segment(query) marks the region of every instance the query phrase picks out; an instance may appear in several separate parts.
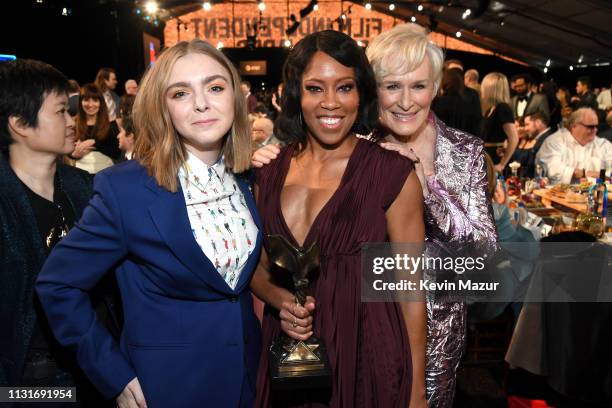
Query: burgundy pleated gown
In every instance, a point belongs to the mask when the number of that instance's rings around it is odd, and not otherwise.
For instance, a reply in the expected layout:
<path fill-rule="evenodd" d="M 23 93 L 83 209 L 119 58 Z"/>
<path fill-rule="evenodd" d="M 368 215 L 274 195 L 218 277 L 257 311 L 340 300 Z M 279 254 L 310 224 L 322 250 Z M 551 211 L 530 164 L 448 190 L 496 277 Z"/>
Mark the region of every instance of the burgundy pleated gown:
<path fill-rule="evenodd" d="M 288 394 L 271 391 L 268 368 L 268 349 L 273 339 L 279 335 L 280 327 L 277 311 L 266 306 L 263 323 L 263 346 L 258 375 L 256 406 L 355 407 L 407 407 L 410 396 L 412 373 L 410 350 L 407 333 L 399 305 L 394 303 L 362 303 L 360 299 L 361 272 L 360 267 L 361 260 L 360 249 L 362 243 L 388 241 L 385 213 L 400 192 L 412 168 L 412 162 L 393 152 L 386 151 L 371 142 L 359 139 L 338 188 L 316 218 L 305 239 L 304 247 L 308 247 L 318 236 L 321 248 L 320 270 L 316 279 L 311 283 L 310 290 L 316 301 L 313 327 L 315 335 L 325 343 L 333 373 L 333 384 L 331 392 L 311 390 Z M 259 187 L 258 208 L 262 217 L 265 234 L 282 234 L 294 245 L 298 246 L 282 215 L 280 196 L 295 148 L 291 145 L 282 151 L 278 158 L 257 173 L 257 183 Z M 287 276 L 279 276 L 279 280 L 291 281 Z"/>

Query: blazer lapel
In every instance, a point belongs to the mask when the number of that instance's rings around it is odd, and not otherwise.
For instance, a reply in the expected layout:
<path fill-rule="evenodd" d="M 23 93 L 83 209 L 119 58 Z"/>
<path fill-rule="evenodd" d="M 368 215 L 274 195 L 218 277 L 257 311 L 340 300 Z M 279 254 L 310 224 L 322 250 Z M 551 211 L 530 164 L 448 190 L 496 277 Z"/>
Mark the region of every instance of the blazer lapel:
<path fill-rule="evenodd" d="M 180 183 L 177 192 L 172 193 L 160 187 L 150 178 L 146 185 L 158 194 L 157 198 L 151 205 L 148 210 L 158 231 L 168 246 L 183 265 L 208 285 L 220 292 L 228 294 L 233 292 L 198 245 L 193 235 L 186 208 L 186 205 Z"/>

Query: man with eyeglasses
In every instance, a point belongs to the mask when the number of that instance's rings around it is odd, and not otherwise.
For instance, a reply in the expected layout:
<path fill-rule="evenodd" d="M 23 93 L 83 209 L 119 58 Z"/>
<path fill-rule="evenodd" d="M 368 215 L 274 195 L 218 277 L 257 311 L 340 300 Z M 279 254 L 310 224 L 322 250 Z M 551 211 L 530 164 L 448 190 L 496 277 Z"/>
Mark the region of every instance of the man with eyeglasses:
<path fill-rule="evenodd" d="M 612 164 L 612 143 L 605 139 L 597 137 L 598 117 L 595 111 L 590 108 L 580 108 L 573 112 L 568 119 L 568 128 L 560 130 L 546 139 L 537 155 L 535 160 L 540 160 L 545 164 L 551 184 L 563 183 L 567 184 L 578 181 L 584 177 L 598 178 L 600 169 L 605 168 L 606 172 L 606 177 L 610 177 L 610 168 Z"/>

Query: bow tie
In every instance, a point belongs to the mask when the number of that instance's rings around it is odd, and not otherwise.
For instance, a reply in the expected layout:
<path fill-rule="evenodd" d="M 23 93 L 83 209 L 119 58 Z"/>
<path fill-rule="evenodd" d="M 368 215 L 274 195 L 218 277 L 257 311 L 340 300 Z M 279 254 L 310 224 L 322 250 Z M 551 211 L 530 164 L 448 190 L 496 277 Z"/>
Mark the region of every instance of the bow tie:
<path fill-rule="evenodd" d="M 518 96 L 518 101 L 521 102 L 525 102 L 529 99 L 528 98 L 525 94 L 525 96 Z"/>

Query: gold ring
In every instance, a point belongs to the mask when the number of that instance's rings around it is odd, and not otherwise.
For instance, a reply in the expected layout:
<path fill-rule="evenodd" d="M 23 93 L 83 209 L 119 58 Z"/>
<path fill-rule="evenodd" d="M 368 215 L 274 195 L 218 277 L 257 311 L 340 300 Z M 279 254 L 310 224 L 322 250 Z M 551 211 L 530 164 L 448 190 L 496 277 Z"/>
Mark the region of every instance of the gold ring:
<path fill-rule="evenodd" d="M 298 318 L 294 317 L 294 321 L 292 323 L 293 328 L 296 328 L 297 326 L 297 319 Z"/>

